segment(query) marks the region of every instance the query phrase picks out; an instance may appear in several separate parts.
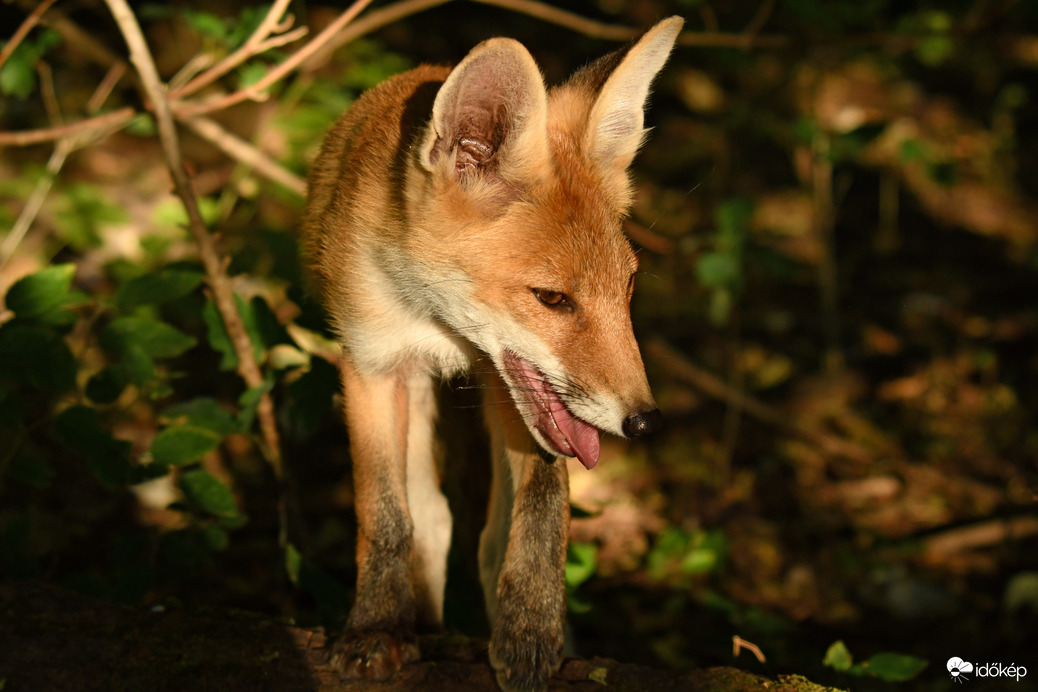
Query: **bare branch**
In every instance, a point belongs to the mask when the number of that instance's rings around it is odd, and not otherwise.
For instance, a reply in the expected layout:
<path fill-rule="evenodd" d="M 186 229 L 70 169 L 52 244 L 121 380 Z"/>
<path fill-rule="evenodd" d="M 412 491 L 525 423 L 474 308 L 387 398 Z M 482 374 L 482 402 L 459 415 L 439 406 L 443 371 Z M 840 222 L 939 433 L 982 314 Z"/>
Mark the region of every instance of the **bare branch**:
<path fill-rule="evenodd" d="M 503 8 L 567 28 L 593 38 L 620 41 L 627 41 L 638 36 L 642 30 L 631 27 L 602 23 L 552 6 L 536 0 L 471 0 L 479 3 Z M 761 36 L 745 33 L 726 33 L 714 31 L 706 32 L 682 32 L 677 39 L 677 45 L 693 47 L 748 47 L 760 46 L 777 47 L 786 45 L 790 42 L 788 37 L 775 35 Z"/>
<path fill-rule="evenodd" d="M 297 51 L 284 62 L 268 71 L 260 80 L 250 86 L 218 99 L 200 104 L 180 102 L 176 104 L 178 116 L 184 118 L 223 109 L 247 100 L 262 100 L 266 98 L 265 90 L 291 72 L 326 44 L 370 4 L 371 0 L 357 0 L 319 34 Z"/>
<path fill-rule="evenodd" d="M 271 6 L 267 14 L 253 33 L 242 46 L 215 65 L 183 86 L 173 91 L 172 96 L 177 99 L 194 93 L 226 74 L 252 57 L 267 49 L 264 45 L 265 39 L 274 31 L 283 32 L 291 26 L 291 16 L 286 23 L 282 24 L 281 19 L 292 0 L 276 0 Z M 301 36 L 297 31 L 292 33 L 297 35 L 292 40 Z M 302 27 L 302 33 L 306 34 L 306 28 Z"/>
<path fill-rule="evenodd" d="M 255 146 L 231 133 L 212 120 L 202 117 L 184 119 L 183 123 L 197 134 L 211 143 L 229 156 L 252 168 L 261 175 L 300 196 L 306 196 L 306 181 L 285 168 Z"/>
<path fill-rule="evenodd" d="M 253 354 L 252 344 L 240 317 L 231 283 L 225 271 L 225 264 L 202 218 L 197 199 L 183 165 L 175 126 L 166 93 L 139 25 L 126 0 L 105 0 L 127 43 L 132 61 L 141 79 L 141 86 L 155 114 L 160 139 L 176 191 L 187 211 L 190 229 L 196 241 L 216 307 L 220 313 L 238 359 L 238 372 L 249 388 L 264 387 L 265 381 Z M 280 483 L 284 478 L 278 433 L 271 398 L 266 392 L 260 400 L 257 412 L 264 443 L 261 447 Z M 286 529 L 282 521 L 282 536 Z"/>
<path fill-rule="evenodd" d="M 125 126 L 138 114 L 132 107 L 126 107 L 101 116 L 81 120 L 64 126 L 16 132 L 0 132 L 0 148 L 7 146 L 27 146 L 55 140 L 77 133 Z"/>
<path fill-rule="evenodd" d="M 44 13 L 53 5 L 56 0 L 44 0 L 44 2 L 40 3 L 22 23 L 0 51 L 0 66 L 1 68 L 28 34 L 40 21 Z"/>

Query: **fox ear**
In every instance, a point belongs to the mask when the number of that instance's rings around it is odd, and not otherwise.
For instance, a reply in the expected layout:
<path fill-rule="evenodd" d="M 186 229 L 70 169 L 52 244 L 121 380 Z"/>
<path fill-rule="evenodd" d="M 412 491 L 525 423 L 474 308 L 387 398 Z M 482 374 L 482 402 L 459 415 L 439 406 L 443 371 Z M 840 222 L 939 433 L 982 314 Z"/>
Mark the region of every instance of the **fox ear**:
<path fill-rule="evenodd" d="M 436 96 L 430 121 L 420 154 L 422 166 L 431 172 L 440 166 L 444 157 L 452 157 L 454 172 L 459 175 L 478 168 L 491 166 L 505 177 L 521 175 L 523 169 L 543 163 L 547 158 L 547 99 L 543 78 L 531 55 L 521 44 L 512 39 L 494 38 L 477 45 L 449 75 Z"/>
<path fill-rule="evenodd" d="M 587 135 L 588 150 L 593 161 L 606 171 L 623 171 L 629 166 L 642 143 L 644 135 L 644 109 L 651 83 L 666 61 L 685 21 L 680 17 L 674 16 L 657 23 L 629 50 L 605 82 L 591 110 Z"/>

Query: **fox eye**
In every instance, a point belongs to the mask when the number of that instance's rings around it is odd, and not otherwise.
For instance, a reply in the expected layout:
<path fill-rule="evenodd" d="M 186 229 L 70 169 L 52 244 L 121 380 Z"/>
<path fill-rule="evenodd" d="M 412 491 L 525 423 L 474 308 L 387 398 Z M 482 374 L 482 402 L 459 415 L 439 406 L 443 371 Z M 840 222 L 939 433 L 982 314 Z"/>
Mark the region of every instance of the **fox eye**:
<path fill-rule="evenodd" d="M 532 291 L 540 302 L 544 305 L 551 308 L 572 311 L 573 306 L 569 298 L 564 293 L 545 289 L 533 288 Z"/>

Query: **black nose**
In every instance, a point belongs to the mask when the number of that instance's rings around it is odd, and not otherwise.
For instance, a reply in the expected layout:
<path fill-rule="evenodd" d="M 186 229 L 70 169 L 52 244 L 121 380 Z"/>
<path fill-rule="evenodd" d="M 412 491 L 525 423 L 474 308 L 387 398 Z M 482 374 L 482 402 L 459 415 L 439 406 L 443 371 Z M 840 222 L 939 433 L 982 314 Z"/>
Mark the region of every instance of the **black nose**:
<path fill-rule="evenodd" d="M 625 435 L 630 438 L 636 438 L 656 432 L 663 428 L 664 422 L 663 416 L 657 408 L 649 411 L 630 415 L 623 421 L 622 428 Z"/>

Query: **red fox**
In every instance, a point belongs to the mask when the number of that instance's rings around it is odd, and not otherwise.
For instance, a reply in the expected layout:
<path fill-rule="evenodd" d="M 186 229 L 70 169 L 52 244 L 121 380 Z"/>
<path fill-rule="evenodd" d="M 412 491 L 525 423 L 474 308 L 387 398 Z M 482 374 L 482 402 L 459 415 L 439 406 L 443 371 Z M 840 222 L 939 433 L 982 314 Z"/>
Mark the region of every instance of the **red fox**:
<path fill-rule="evenodd" d="M 480 576 L 492 629 L 489 657 L 503 690 L 543 690 L 560 663 L 565 615 L 564 569 L 569 518 L 567 466 L 558 457 L 575 457 L 589 470 L 600 461 L 600 431 L 636 438 L 662 426 L 632 329 L 629 306 L 638 261 L 620 227 L 633 199 L 627 170 L 644 138 L 643 111 L 651 83 L 670 54 L 684 20 L 675 16 L 657 24 L 635 44 L 593 62 L 550 91 L 530 53 L 517 41 L 496 37 L 477 46 L 454 68 L 423 66 L 397 76 L 364 94 L 330 132 L 312 169 L 303 232 L 307 257 L 343 351 L 341 375 L 353 468 L 358 522 L 356 599 L 334 656 L 345 676 L 384 679 L 419 656 L 414 627 L 441 622 L 452 519 L 434 460 L 435 382 L 469 371 L 480 380 L 494 463 L 488 517 L 479 545 Z"/>

